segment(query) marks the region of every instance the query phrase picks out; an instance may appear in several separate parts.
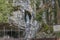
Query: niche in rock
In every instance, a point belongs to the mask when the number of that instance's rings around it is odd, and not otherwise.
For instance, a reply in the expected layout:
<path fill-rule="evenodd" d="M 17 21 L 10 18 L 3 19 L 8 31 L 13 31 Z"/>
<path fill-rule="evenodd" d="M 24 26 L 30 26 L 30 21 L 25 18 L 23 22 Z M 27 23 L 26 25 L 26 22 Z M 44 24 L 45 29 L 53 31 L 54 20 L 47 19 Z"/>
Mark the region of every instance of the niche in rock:
<path fill-rule="evenodd" d="M 31 16 L 30 12 L 25 10 L 25 22 L 28 22 L 26 21 L 31 20 Z"/>

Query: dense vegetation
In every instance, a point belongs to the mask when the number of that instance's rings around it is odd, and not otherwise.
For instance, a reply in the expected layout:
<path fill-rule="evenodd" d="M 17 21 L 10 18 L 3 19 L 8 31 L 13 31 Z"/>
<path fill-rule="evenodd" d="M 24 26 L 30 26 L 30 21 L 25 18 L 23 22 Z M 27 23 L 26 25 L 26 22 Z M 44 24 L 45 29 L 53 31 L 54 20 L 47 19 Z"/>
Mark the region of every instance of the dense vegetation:
<path fill-rule="evenodd" d="M 7 22 L 7 18 L 8 20 L 7 15 L 10 14 L 12 11 L 12 7 L 10 3 L 9 4 L 7 0 L 0 0 L 0 22 Z"/>

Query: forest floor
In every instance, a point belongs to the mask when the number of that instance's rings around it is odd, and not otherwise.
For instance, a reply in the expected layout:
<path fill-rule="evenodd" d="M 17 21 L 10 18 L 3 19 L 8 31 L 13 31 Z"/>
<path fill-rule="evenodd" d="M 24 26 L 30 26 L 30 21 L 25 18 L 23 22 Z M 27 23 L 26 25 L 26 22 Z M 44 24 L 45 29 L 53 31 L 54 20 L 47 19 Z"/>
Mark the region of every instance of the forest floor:
<path fill-rule="evenodd" d="M 9 25 L 11 24 L 7 23 L 0 23 L 0 31 L 5 29 L 4 28 L 4 26 L 6 30 L 11 30 L 12 27 L 13 30 L 18 29 L 14 27 L 16 26 L 13 27 Z M 23 40 L 20 38 L 16 38 L 5 36 L 1 37 L 0 36 L 0 40 Z M 57 40 L 57 38 L 40 38 L 38 39 L 30 39 L 33 40 Z"/>
<path fill-rule="evenodd" d="M 39 39 L 30 39 L 33 40 L 60 40 L 56 38 L 41 38 Z M 20 40 L 22 39 L 12 38 L 1 38 L 0 36 L 0 40 Z"/>

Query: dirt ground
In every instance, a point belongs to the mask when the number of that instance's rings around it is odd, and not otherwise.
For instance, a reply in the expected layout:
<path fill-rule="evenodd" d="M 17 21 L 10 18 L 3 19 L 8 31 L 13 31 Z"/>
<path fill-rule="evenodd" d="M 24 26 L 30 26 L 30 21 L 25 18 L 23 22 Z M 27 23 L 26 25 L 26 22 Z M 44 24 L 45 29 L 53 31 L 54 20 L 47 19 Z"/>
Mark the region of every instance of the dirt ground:
<path fill-rule="evenodd" d="M 33 40 L 60 40 L 56 38 L 41 38 L 39 39 L 30 39 Z M 1 38 L 0 36 L 0 40 L 22 40 L 24 39 L 14 38 Z"/>

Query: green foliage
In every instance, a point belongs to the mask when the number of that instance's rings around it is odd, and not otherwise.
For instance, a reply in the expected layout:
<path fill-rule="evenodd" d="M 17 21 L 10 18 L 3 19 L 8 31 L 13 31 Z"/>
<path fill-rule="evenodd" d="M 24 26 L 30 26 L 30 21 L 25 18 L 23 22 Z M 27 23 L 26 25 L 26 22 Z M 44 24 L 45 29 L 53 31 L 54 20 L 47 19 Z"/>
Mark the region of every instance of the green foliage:
<path fill-rule="evenodd" d="M 40 0 L 36 0 L 36 8 L 39 8 L 40 2 Z"/>
<path fill-rule="evenodd" d="M 44 28 L 44 32 L 49 33 L 52 33 L 53 32 L 53 28 L 51 26 L 45 25 Z M 49 31 L 50 31 L 51 32 L 49 32 Z"/>
<path fill-rule="evenodd" d="M 7 14 L 10 14 L 12 12 L 12 8 L 13 9 L 11 4 L 7 2 L 9 1 L 7 0 L 0 0 L 0 22 L 7 22 Z"/>
<path fill-rule="evenodd" d="M 42 11 L 37 12 L 36 16 L 36 20 L 40 22 L 42 21 L 42 17 L 43 11 L 41 10 Z"/>
<path fill-rule="evenodd" d="M 57 32 L 55 33 L 56 37 L 60 37 L 60 32 Z"/>
<path fill-rule="evenodd" d="M 48 25 L 48 24 L 43 23 L 42 26 L 42 27 L 41 31 L 47 33 L 48 34 L 53 32 L 53 27 Z"/>

